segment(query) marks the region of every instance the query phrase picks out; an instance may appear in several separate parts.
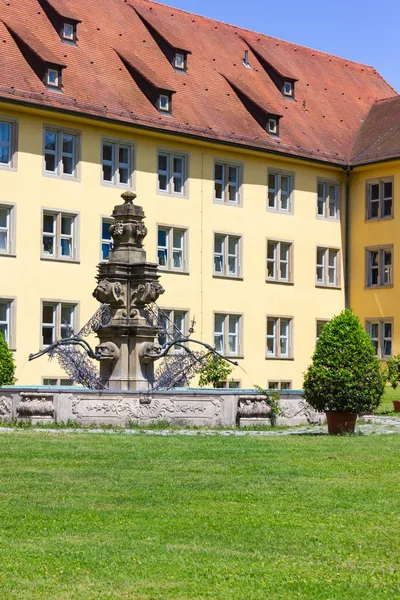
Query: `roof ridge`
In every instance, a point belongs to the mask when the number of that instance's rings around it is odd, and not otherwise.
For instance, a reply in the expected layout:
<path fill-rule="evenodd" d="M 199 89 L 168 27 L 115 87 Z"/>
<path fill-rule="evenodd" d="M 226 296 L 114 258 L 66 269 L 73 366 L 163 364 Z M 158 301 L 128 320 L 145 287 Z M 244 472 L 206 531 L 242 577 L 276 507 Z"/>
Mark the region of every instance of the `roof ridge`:
<path fill-rule="evenodd" d="M 190 11 L 165 4 L 156 0 L 129 0 L 132 2 L 139 1 L 151 5 L 156 5 L 175 11 L 189 15 L 195 16 L 205 20 L 217 23 L 232 28 L 254 34 L 263 36 L 272 40 L 276 40 L 282 42 L 291 46 L 300 48 L 329 57 L 332 57 L 340 61 L 362 66 L 374 71 L 387 83 L 386 81 L 375 68 L 371 65 L 342 57 L 332 53 L 330 53 L 303 45 L 303 44 L 291 42 L 282 38 L 272 36 L 268 34 L 254 30 L 245 28 L 238 25 L 203 15 Z"/>

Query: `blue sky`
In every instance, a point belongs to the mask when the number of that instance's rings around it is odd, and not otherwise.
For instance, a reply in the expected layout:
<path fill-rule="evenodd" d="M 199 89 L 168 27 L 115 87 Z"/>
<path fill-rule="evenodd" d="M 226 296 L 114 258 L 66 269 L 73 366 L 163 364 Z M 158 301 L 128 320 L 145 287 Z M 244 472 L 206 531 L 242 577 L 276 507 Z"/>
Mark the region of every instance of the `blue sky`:
<path fill-rule="evenodd" d="M 380 74 L 400 93 L 400 0 L 283 0 L 276 2 L 269 0 L 162 0 L 162 3 L 240 26 L 352 60 L 374 66 Z"/>

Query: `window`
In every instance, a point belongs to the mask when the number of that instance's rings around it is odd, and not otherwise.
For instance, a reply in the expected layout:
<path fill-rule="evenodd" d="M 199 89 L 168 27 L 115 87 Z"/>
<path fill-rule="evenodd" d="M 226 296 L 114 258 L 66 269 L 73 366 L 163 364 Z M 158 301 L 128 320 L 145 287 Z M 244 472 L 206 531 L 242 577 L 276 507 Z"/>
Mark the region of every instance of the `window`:
<path fill-rule="evenodd" d="M 109 258 L 109 254 L 113 247 L 113 243 L 110 231 L 110 227 L 113 222 L 112 220 L 103 218 L 101 222 L 102 229 L 101 232 L 101 256 L 102 260 L 106 260 Z"/>
<path fill-rule="evenodd" d="M 270 134 L 278 136 L 279 134 L 278 124 L 278 120 L 274 118 L 269 118 L 267 122 L 267 132 Z"/>
<path fill-rule="evenodd" d="M 267 358 L 280 358 L 285 359 L 292 358 L 292 345 L 291 341 L 292 331 L 292 325 L 293 319 L 290 317 L 275 317 L 269 316 L 267 319 Z"/>
<path fill-rule="evenodd" d="M 50 302 L 42 301 L 42 317 L 41 321 L 42 337 L 42 342 L 41 344 L 43 347 L 48 346 L 55 342 L 57 339 L 69 337 L 76 328 L 77 322 L 76 314 L 78 305 L 74 304 L 55 302 Z"/>
<path fill-rule="evenodd" d="M 237 165 L 228 164 L 217 162 L 214 163 L 214 200 L 217 202 L 223 202 L 233 204 L 240 204 L 241 202 L 240 194 L 241 180 L 241 167 Z"/>
<path fill-rule="evenodd" d="M 173 227 L 158 227 L 158 245 L 157 249 L 158 255 L 158 261 L 159 267 L 168 270 L 173 271 L 188 272 L 187 250 L 186 245 L 187 230 Z"/>
<path fill-rule="evenodd" d="M 339 184 L 330 182 L 318 181 L 317 188 L 317 216 L 330 219 L 339 219 Z"/>
<path fill-rule="evenodd" d="M 49 377 L 51 378 L 42 377 L 42 385 L 45 386 L 72 386 L 74 385 L 74 381 L 70 379 L 58 378 Z"/>
<path fill-rule="evenodd" d="M 48 87 L 60 89 L 61 87 L 61 71 L 57 69 L 49 68 L 48 68 L 46 72 L 46 84 Z"/>
<path fill-rule="evenodd" d="M 283 88 L 283 93 L 284 95 L 289 97 L 293 97 L 294 87 L 292 82 L 290 81 L 284 81 Z"/>
<path fill-rule="evenodd" d="M 171 195 L 186 196 L 186 186 L 187 156 L 173 153 L 171 152 L 158 152 L 158 192 L 165 193 Z"/>
<path fill-rule="evenodd" d="M 320 335 L 321 337 L 322 330 L 326 323 L 330 321 L 327 319 L 321 319 L 316 321 L 316 342 L 318 342 Z"/>
<path fill-rule="evenodd" d="M 160 94 L 158 100 L 158 109 L 163 112 L 170 113 L 171 113 L 171 104 L 172 104 L 170 95 L 164 94 Z"/>
<path fill-rule="evenodd" d="M 239 380 L 229 379 L 231 380 L 224 381 L 219 383 L 214 387 L 221 389 L 237 389 L 241 388 L 241 381 Z"/>
<path fill-rule="evenodd" d="M 325 248 L 318 247 L 317 250 L 316 279 L 316 284 L 322 286 L 340 287 L 339 268 L 339 249 Z"/>
<path fill-rule="evenodd" d="M 279 212 L 288 213 L 292 212 L 293 177 L 292 174 L 276 171 L 268 171 L 268 210 L 273 210 Z"/>
<path fill-rule="evenodd" d="M 159 321 L 158 325 L 160 329 L 158 336 L 159 345 L 163 348 L 172 341 L 187 336 L 187 331 L 188 327 L 187 322 L 188 316 L 188 312 L 186 311 L 170 309 L 163 309 L 159 316 Z M 185 351 L 178 345 L 173 347 L 175 352 L 180 352 Z"/>
<path fill-rule="evenodd" d="M 62 39 L 71 42 L 76 42 L 76 25 L 71 23 L 65 22 L 63 23 L 62 34 Z"/>
<path fill-rule="evenodd" d="M 0 168 L 7 168 L 16 169 L 16 158 L 17 136 L 17 125 L 16 121 L 0 120 Z"/>
<path fill-rule="evenodd" d="M 15 255 L 15 205 L 0 204 L 0 255 Z"/>
<path fill-rule="evenodd" d="M 74 214 L 48 211 L 43 211 L 42 220 L 42 258 L 46 258 L 68 260 L 78 260 L 78 250 L 77 246 L 78 234 L 78 216 Z"/>
<path fill-rule="evenodd" d="M 102 145 L 102 179 L 103 183 L 119 186 L 129 187 L 133 187 L 133 175 L 134 145 L 128 142 L 107 140 L 103 140 Z"/>
<path fill-rule="evenodd" d="M 229 277 L 241 277 L 241 262 L 240 258 L 241 250 L 241 237 L 237 236 L 216 233 L 214 236 L 214 275 Z"/>
<path fill-rule="evenodd" d="M 383 359 L 392 356 L 393 336 L 393 319 L 374 319 L 366 321 L 366 329 L 370 337 L 375 350 L 375 353 L 378 358 Z"/>
<path fill-rule="evenodd" d="M 366 287 L 392 286 L 393 282 L 393 246 L 370 248 L 366 250 Z"/>
<path fill-rule="evenodd" d="M 387 218 L 393 217 L 393 178 L 387 178 L 368 182 L 367 183 L 367 220 Z"/>
<path fill-rule="evenodd" d="M 45 173 L 71 178 L 78 178 L 77 170 L 78 158 L 78 135 L 66 131 L 46 128 L 44 136 L 44 153 Z"/>
<path fill-rule="evenodd" d="M 233 314 L 214 314 L 214 344 L 216 351 L 226 356 L 237 356 L 242 354 L 241 345 L 241 335 L 242 319 L 241 315 Z"/>
<path fill-rule="evenodd" d="M 186 54 L 177 52 L 174 57 L 174 67 L 179 70 L 181 71 L 185 71 L 186 69 Z"/>
<path fill-rule="evenodd" d="M 267 281 L 271 281 L 287 283 L 292 282 L 292 243 L 281 241 L 267 240 Z"/>
<path fill-rule="evenodd" d="M 16 346 L 15 335 L 15 299 L 9 298 L 0 297 L 0 332 L 8 345 L 10 349 L 15 350 Z"/>
<path fill-rule="evenodd" d="M 292 389 L 292 382 L 290 381 L 284 381 L 274 380 L 272 381 L 268 381 L 268 389 L 271 390 L 287 390 Z"/>

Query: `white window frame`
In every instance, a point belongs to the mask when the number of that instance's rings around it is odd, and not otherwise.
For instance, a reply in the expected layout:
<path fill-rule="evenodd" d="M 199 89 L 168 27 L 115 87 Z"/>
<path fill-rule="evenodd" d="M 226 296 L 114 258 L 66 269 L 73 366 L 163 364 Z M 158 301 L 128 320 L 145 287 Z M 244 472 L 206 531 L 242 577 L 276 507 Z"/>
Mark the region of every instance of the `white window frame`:
<path fill-rule="evenodd" d="M 158 99 L 157 106 L 159 111 L 163 113 L 171 114 L 172 110 L 172 98 L 170 94 L 160 93 L 158 97 Z M 165 105 L 163 107 L 163 101 L 165 101 Z"/>
<path fill-rule="evenodd" d="M 234 356 L 243 358 L 243 313 L 229 313 L 222 311 L 215 311 L 214 314 L 213 324 L 214 338 L 214 346 L 223 356 L 230 357 Z M 230 336 L 236 338 L 235 352 L 231 352 L 230 347 Z M 222 331 L 216 331 L 216 319 L 220 317 L 222 318 Z M 220 350 L 218 350 L 219 345 L 216 342 L 216 336 L 220 336 L 222 341 Z M 230 330 L 230 323 L 236 321 L 235 333 Z"/>
<path fill-rule="evenodd" d="M 279 380 L 273 379 L 275 380 L 268 380 L 268 390 L 281 391 L 291 390 L 292 388 L 292 381 L 290 380 Z M 282 387 L 282 385 L 285 386 L 289 386 L 287 387 Z"/>
<path fill-rule="evenodd" d="M 162 345 L 160 341 L 159 342 L 163 349 L 168 343 L 172 341 L 169 336 L 173 337 L 173 333 L 176 327 L 183 336 L 187 336 L 189 328 L 189 309 L 171 308 L 166 308 L 162 307 L 162 311 L 165 313 L 168 318 L 168 325 L 167 329 L 166 342 Z M 183 316 L 183 330 L 179 329 L 175 323 L 175 319 L 176 315 Z M 174 346 L 173 349 L 174 352 L 185 352 L 185 350 L 178 346 Z M 160 317 L 162 316 L 160 313 Z"/>
<path fill-rule="evenodd" d="M 275 136 L 279 136 L 279 120 L 276 118 L 272 117 L 268 117 L 266 130 L 267 129 L 268 134 Z"/>
<path fill-rule="evenodd" d="M 319 333 L 319 329 L 322 325 L 322 327 L 328 323 L 330 319 L 326 319 L 322 318 L 320 319 L 316 319 L 316 344 L 318 341 L 320 336 Z"/>
<path fill-rule="evenodd" d="M 371 341 L 376 349 L 376 355 L 378 359 L 383 360 L 389 358 L 394 354 L 393 350 L 394 336 L 394 320 L 391 316 L 387 318 L 369 318 L 365 320 L 365 328 L 367 332 L 371 339 Z M 387 341 L 390 340 L 391 346 L 391 353 L 387 354 L 384 352 L 385 348 L 385 341 Z M 385 337 L 385 326 L 390 324 L 391 328 L 391 337 Z M 378 329 L 378 337 L 372 336 L 372 326 L 376 326 Z"/>
<path fill-rule="evenodd" d="M 371 221 L 391 219 L 394 218 L 394 177 L 390 176 L 376 179 L 366 180 L 366 220 Z M 392 195 L 385 197 L 384 194 L 384 185 L 391 182 L 392 188 Z M 372 200 L 372 186 L 377 185 L 379 186 L 379 194 L 377 200 Z M 384 215 L 385 200 L 391 200 L 391 211 L 390 215 Z M 373 217 L 371 208 L 373 203 L 377 203 L 377 209 L 378 215 Z"/>
<path fill-rule="evenodd" d="M 341 185 L 339 181 L 319 178 L 317 178 L 317 201 L 316 214 L 318 219 L 327 219 L 333 221 L 340 221 L 341 201 Z M 332 201 L 331 192 L 333 188 L 335 191 L 335 195 L 334 202 Z M 331 208 L 334 207 L 333 214 L 331 214 Z M 322 196 L 320 193 L 320 188 L 322 188 Z"/>
<path fill-rule="evenodd" d="M 43 133 L 43 175 L 49 177 L 56 177 L 74 181 L 79 181 L 80 173 L 80 163 L 81 133 L 78 131 L 65 128 L 61 128 L 50 125 L 45 125 Z M 63 136 L 73 136 L 73 153 L 68 153 L 63 151 Z M 46 133 L 54 133 L 56 136 L 55 150 L 46 149 Z M 73 171 L 70 175 L 69 173 L 64 173 L 63 162 L 63 157 L 72 158 L 73 162 Z M 55 168 L 54 170 L 46 170 L 46 154 L 49 155 L 54 156 Z"/>
<path fill-rule="evenodd" d="M 62 337 L 62 331 L 65 327 L 62 321 L 62 308 L 73 308 L 72 326 L 75 332 L 79 331 L 79 302 L 75 301 L 64 301 L 49 299 L 41 299 L 40 306 L 40 347 L 42 348 L 49 347 L 43 343 L 43 330 L 44 328 L 53 330 L 52 339 L 52 343 Z M 43 322 L 43 310 L 44 306 L 51 306 L 53 309 L 53 319 L 52 323 L 48 322 Z"/>
<path fill-rule="evenodd" d="M 70 42 L 76 42 L 76 25 L 70 22 L 64 20 L 62 28 L 62 32 L 61 39 Z M 70 27 L 72 30 L 72 34 L 73 35 L 69 36 L 66 34 L 66 27 Z"/>
<path fill-rule="evenodd" d="M 267 173 L 267 211 L 276 212 L 284 214 L 293 214 L 294 206 L 294 174 L 293 172 L 270 168 Z M 289 187 L 289 193 L 282 192 L 282 177 L 287 178 Z M 287 199 L 288 208 L 283 208 L 283 198 Z M 274 177 L 274 188 L 270 187 L 270 177 Z M 273 194 L 273 206 L 270 202 L 270 194 Z"/>
<path fill-rule="evenodd" d="M 0 169 L 13 170 L 17 170 L 18 148 L 18 123 L 17 119 L 15 119 L 3 116 L 0 115 L 0 124 L 7 124 L 10 128 L 10 137 L 9 142 L 0 142 L 0 146 L 8 148 L 8 158 L 7 162 L 0 162 Z"/>
<path fill-rule="evenodd" d="M 243 236 L 239 234 L 220 232 L 218 231 L 213 233 L 213 276 L 234 279 L 242 279 L 242 254 Z M 232 257 L 236 259 L 236 273 L 230 273 L 229 266 L 230 262 L 229 262 Z M 236 253 L 232 255 L 229 251 L 230 240 L 236 240 Z M 216 241 L 217 237 L 222 238 L 222 251 L 217 253 L 216 248 Z M 216 258 L 221 257 L 222 272 L 216 269 Z"/>
<path fill-rule="evenodd" d="M 173 65 L 175 69 L 176 69 L 180 72 L 185 72 L 186 70 L 186 64 L 187 60 L 186 53 L 180 52 L 175 52 L 173 61 Z M 183 60 L 182 59 L 182 64 L 180 65 L 177 64 L 177 56 L 181 56 Z"/>
<path fill-rule="evenodd" d="M 341 253 L 339 248 L 335 248 L 322 246 L 317 246 L 316 253 L 316 272 L 315 279 L 317 287 L 334 288 L 340 288 L 341 284 L 341 271 L 340 267 Z M 334 275 L 334 283 L 330 283 L 330 274 L 333 268 Z M 323 252 L 322 262 L 318 263 L 318 252 Z M 320 268 L 322 275 L 322 281 L 318 281 L 318 271 Z M 335 257 L 334 266 L 330 264 L 331 255 Z"/>
<path fill-rule="evenodd" d="M 132 141 L 107 137 L 103 137 L 101 141 L 101 153 L 100 157 L 101 175 L 101 184 L 107 186 L 124 188 L 125 189 L 134 189 L 135 185 L 135 171 L 136 149 L 136 144 Z M 128 163 L 119 163 L 119 151 L 121 146 L 129 149 L 129 159 Z M 103 159 L 103 151 L 104 145 L 108 145 L 112 147 L 112 160 Z M 126 183 L 120 181 L 120 167 L 124 168 L 128 168 L 128 182 Z M 104 179 L 104 173 L 103 166 L 111 166 L 112 176 L 111 180 Z"/>
<path fill-rule="evenodd" d="M 79 217 L 79 213 L 73 212 L 56 210 L 49 208 L 42 208 L 41 225 L 41 259 L 46 260 L 53 260 L 65 262 L 79 262 L 79 234 L 80 230 Z M 72 234 L 62 234 L 62 218 L 72 218 Z M 53 245 L 54 255 L 45 253 L 43 241 L 44 237 L 53 238 L 54 240 Z M 61 242 L 65 239 L 70 239 L 72 252 L 71 256 L 63 256 L 61 251 L 62 247 Z M 53 218 L 54 227 L 52 232 L 44 232 L 44 217 L 46 216 L 54 217 Z"/>
<path fill-rule="evenodd" d="M 188 198 L 189 161 L 189 157 L 188 153 L 160 148 L 157 150 L 157 162 L 156 166 L 157 180 L 157 193 L 161 195 L 171 196 L 181 198 Z M 173 168 L 174 158 L 179 158 L 183 160 L 183 173 L 174 173 Z M 182 191 L 178 192 L 174 191 L 174 177 L 182 178 Z M 159 169 L 159 156 L 166 156 L 167 168 L 166 170 Z M 167 188 L 165 190 L 160 188 L 160 175 L 166 177 Z"/>
<path fill-rule="evenodd" d="M 284 240 L 267 239 L 266 244 L 266 281 L 271 282 L 288 284 L 293 283 L 293 242 Z M 281 250 L 282 246 L 288 246 L 288 256 L 286 261 L 282 260 L 281 255 Z M 281 277 L 281 264 L 287 264 L 287 277 L 285 278 Z M 269 257 L 269 248 L 274 246 L 274 253 L 273 258 Z M 272 265 L 273 271 L 273 276 L 268 275 L 268 265 Z"/>
<path fill-rule="evenodd" d="M 369 247 L 365 248 L 365 286 L 368 288 L 389 287 L 393 287 L 394 263 L 394 245 L 381 245 L 383 246 Z M 390 265 L 385 265 L 385 254 L 390 254 L 391 258 L 391 262 Z M 373 265 L 371 261 L 372 257 L 376 252 L 378 259 L 377 265 Z M 377 273 L 377 283 L 372 283 L 372 274 L 375 269 Z"/>
<path fill-rule="evenodd" d="M 243 186 L 243 164 L 224 160 L 215 159 L 213 165 L 213 195 L 214 203 L 233 206 L 242 206 L 243 204 L 242 192 Z M 235 181 L 230 181 L 230 169 L 236 169 L 236 176 Z M 216 192 L 216 186 L 221 185 L 222 194 L 222 198 L 218 198 Z M 222 178 L 216 178 L 216 167 L 219 166 L 222 170 Z M 235 200 L 230 200 L 230 189 L 234 188 Z"/>
<path fill-rule="evenodd" d="M 294 320 L 293 316 L 273 315 L 266 315 L 266 359 L 293 360 L 293 324 Z M 287 353 L 281 353 L 281 340 L 287 340 Z M 283 335 L 282 330 L 282 326 L 284 322 L 288 322 L 288 328 L 287 335 Z M 273 333 L 269 334 L 268 325 L 270 321 L 273 323 Z M 268 346 L 268 340 L 272 340 L 272 352 L 269 351 Z"/>
<path fill-rule="evenodd" d="M 41 385 L 44 386 L 63 386 L 67 387 L 74 386 L 74 381 L 68 378 L 61 377 L 54 377 L 50 376 L 48 377 L 42 376 L 41 380 Z M 55 383 L 46 383 L 46 381 L 52 381 Z M 66 383 L 66 382 L 70 382 L 71 383 Z"/>
<path fill-rule="evenodd" d="M 161 270 L 177 273 L 189 273 L 189 268 L 188 252 L 189 244 L 188 237 L 189 235 L 188 228 L 180 226 L 160 224 L 157 224 L 157 232 L 156 247 L 158 268 Z M 178 251 L 182 252 L 182 267 L 178 268 L 174 266 L 174 252 Z M 174 246 L 174 232 L 178 232 L 182 234 L 182 247 Z M 159 231 L 166 231 L 166 246 L 159 245 L 158 237 Z M 159 259 L 159 251 L 165 249 L 167 258 L 165 266 L 160 264 Z"/>
<path fill-rule="evenodd" d="M 284 96 L 291 97 L 295 96 L 294 95 L 294 86 L 293 82 L 288 80 L 284 80 L 283 85 L 282 91 Z"/>
<path fill-rule="evenodd" d="M 53 67 L 48 67 L 46 71 L 46 86 L 51 89 L 60 89 L 61 87 L 61 69 L 51 68 Z M 51 75 L 55 73 L 55 79 L 54 84 L 51 80 Z"/>
<path fill-rule="evenodd" d="M 5 340 L 8 345 L 9 349 L 15 351 L 16 349 L 16 304 L 17 302 L 15 297 L 5 296 L 0 296 L 0 304 L 6 304 L 6 321 L 0 321 L 0 325 L 6 325 L 6 340 Z"/>
<path fill-rule="evenodd" d="M 6 250 L 0 250 L 0 257 L 5 256 L 16 256 L 16 211 L 17 209 L 15 204 L 4 202 L 0 202 L 0 210 L 5 210 L 7 214 L 6 217 L 6 227 L 0 225 L 0 233 L 5 234 L 6 242 Z"/>

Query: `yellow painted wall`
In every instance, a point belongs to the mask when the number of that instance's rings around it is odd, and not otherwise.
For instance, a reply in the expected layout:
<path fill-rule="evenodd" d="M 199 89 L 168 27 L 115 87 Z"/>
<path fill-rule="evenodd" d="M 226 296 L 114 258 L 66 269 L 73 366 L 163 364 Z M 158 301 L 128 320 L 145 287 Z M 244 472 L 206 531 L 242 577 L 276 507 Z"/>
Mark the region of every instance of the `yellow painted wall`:
<path fill-rule="evenodd" d="M 148 260 L 156 262 L 157 223 L 189 227 L 189 274 L 163 274 L 161 281 L 166 290 L 159 302 L 164 307 L 190 310 L 190 316 L 196 318 L 196 337 L 213 345 L 214 311 L 243 313 L 243 357 L 231 377 L 241 380 L 242 387 L 266 386 L 268 380 L 290 380 L 294 390 L 302 387 L 302 374 L 310 361 L 315 343 L 316 319 L 329 319 L 344 307 L 343 271 L 341 289 L 322 289 L 315 286 L 316 245 L 342 247 L 342 223 L 316 218 L 317 177 L 342 181 L 342 222 L 345 177 L 342 169 L 237 149 L 147 133 L 131 128 L 36 111 L 3 106 L 0 115 L 16 116 L 19 121 L 18 166 L 17 172 L 0 169 L 0 202 L 15 202 L 17 206 L 17 258 L 0 256 L 0 296 L 17 297 L 17 376 L 19 384 L 39 384 L 42 377 L 66 377 L 55 361 L 49 363 L 46 357 L 28 363 L 28 355 L 40 348 L 40 299 L 53 299 L 80 303 L 80 325 L 84 324 L 99 305 L 91 296 L 95 284 L 96 266 L 100 259 L 100 217 L 110 215 L 114 205 L 121 202 L 119 196 L 123 189 L 101 185 L 100 149 L 102 136 L 108 135 L 134 141 L 136 145 L 135 191 L 138 195 L 137 203 L 144 207 L 149 234 L 145 240 Z M 77 211 L 80 216 L 80 264 L 41 260 L 41 207 Z M 43 124 L 74 128 L 82 132 L 82 153 L 80 182 L 43 176 Z M 158 146 L 189 153 L 189 199 L 157 195 L 156 159 Z M 213 231 L 243 234 L 243 280 L 216 279 L 213 275 Z M 213 202 L 213 163 L 215 159 L 239 161 L 244 165 L 243 207 L 218 205 Z M 292 316 L 294 320 L 294 360 L 266 360 L 266 314 Z M 294 242 L 294 285 L 266 283 L 266 238 L 288 240 Z M 295 172 L 294 215 L 276 214 L 266 211 L 268 166 Z"/>
<path fill-rule="evenodd" d="M 400 160 L 356 168 L 351 174 L 350 231 L 350 304 L 364 325 L 366 319 L 377 318 L 394 318 L 393 337 L 394 344 L 393 349 L 394 354 L 400 353 L 400 330 L 398 325 L 400 321 L 400 305 L 395 286 L 400 276 L 400 256 L 399 233 L 396 219 L 400 211 Z M 384 245 L 393 244 L 393 286 L 389 287 L 369 288 L 365 287 L 366 277 L 365 252 L 366 247 Z M 366 220 L 366 182 L 372 179 L 386 178 L 393 177 L 393 200 L 394 218 L 373 220 Z"/>

